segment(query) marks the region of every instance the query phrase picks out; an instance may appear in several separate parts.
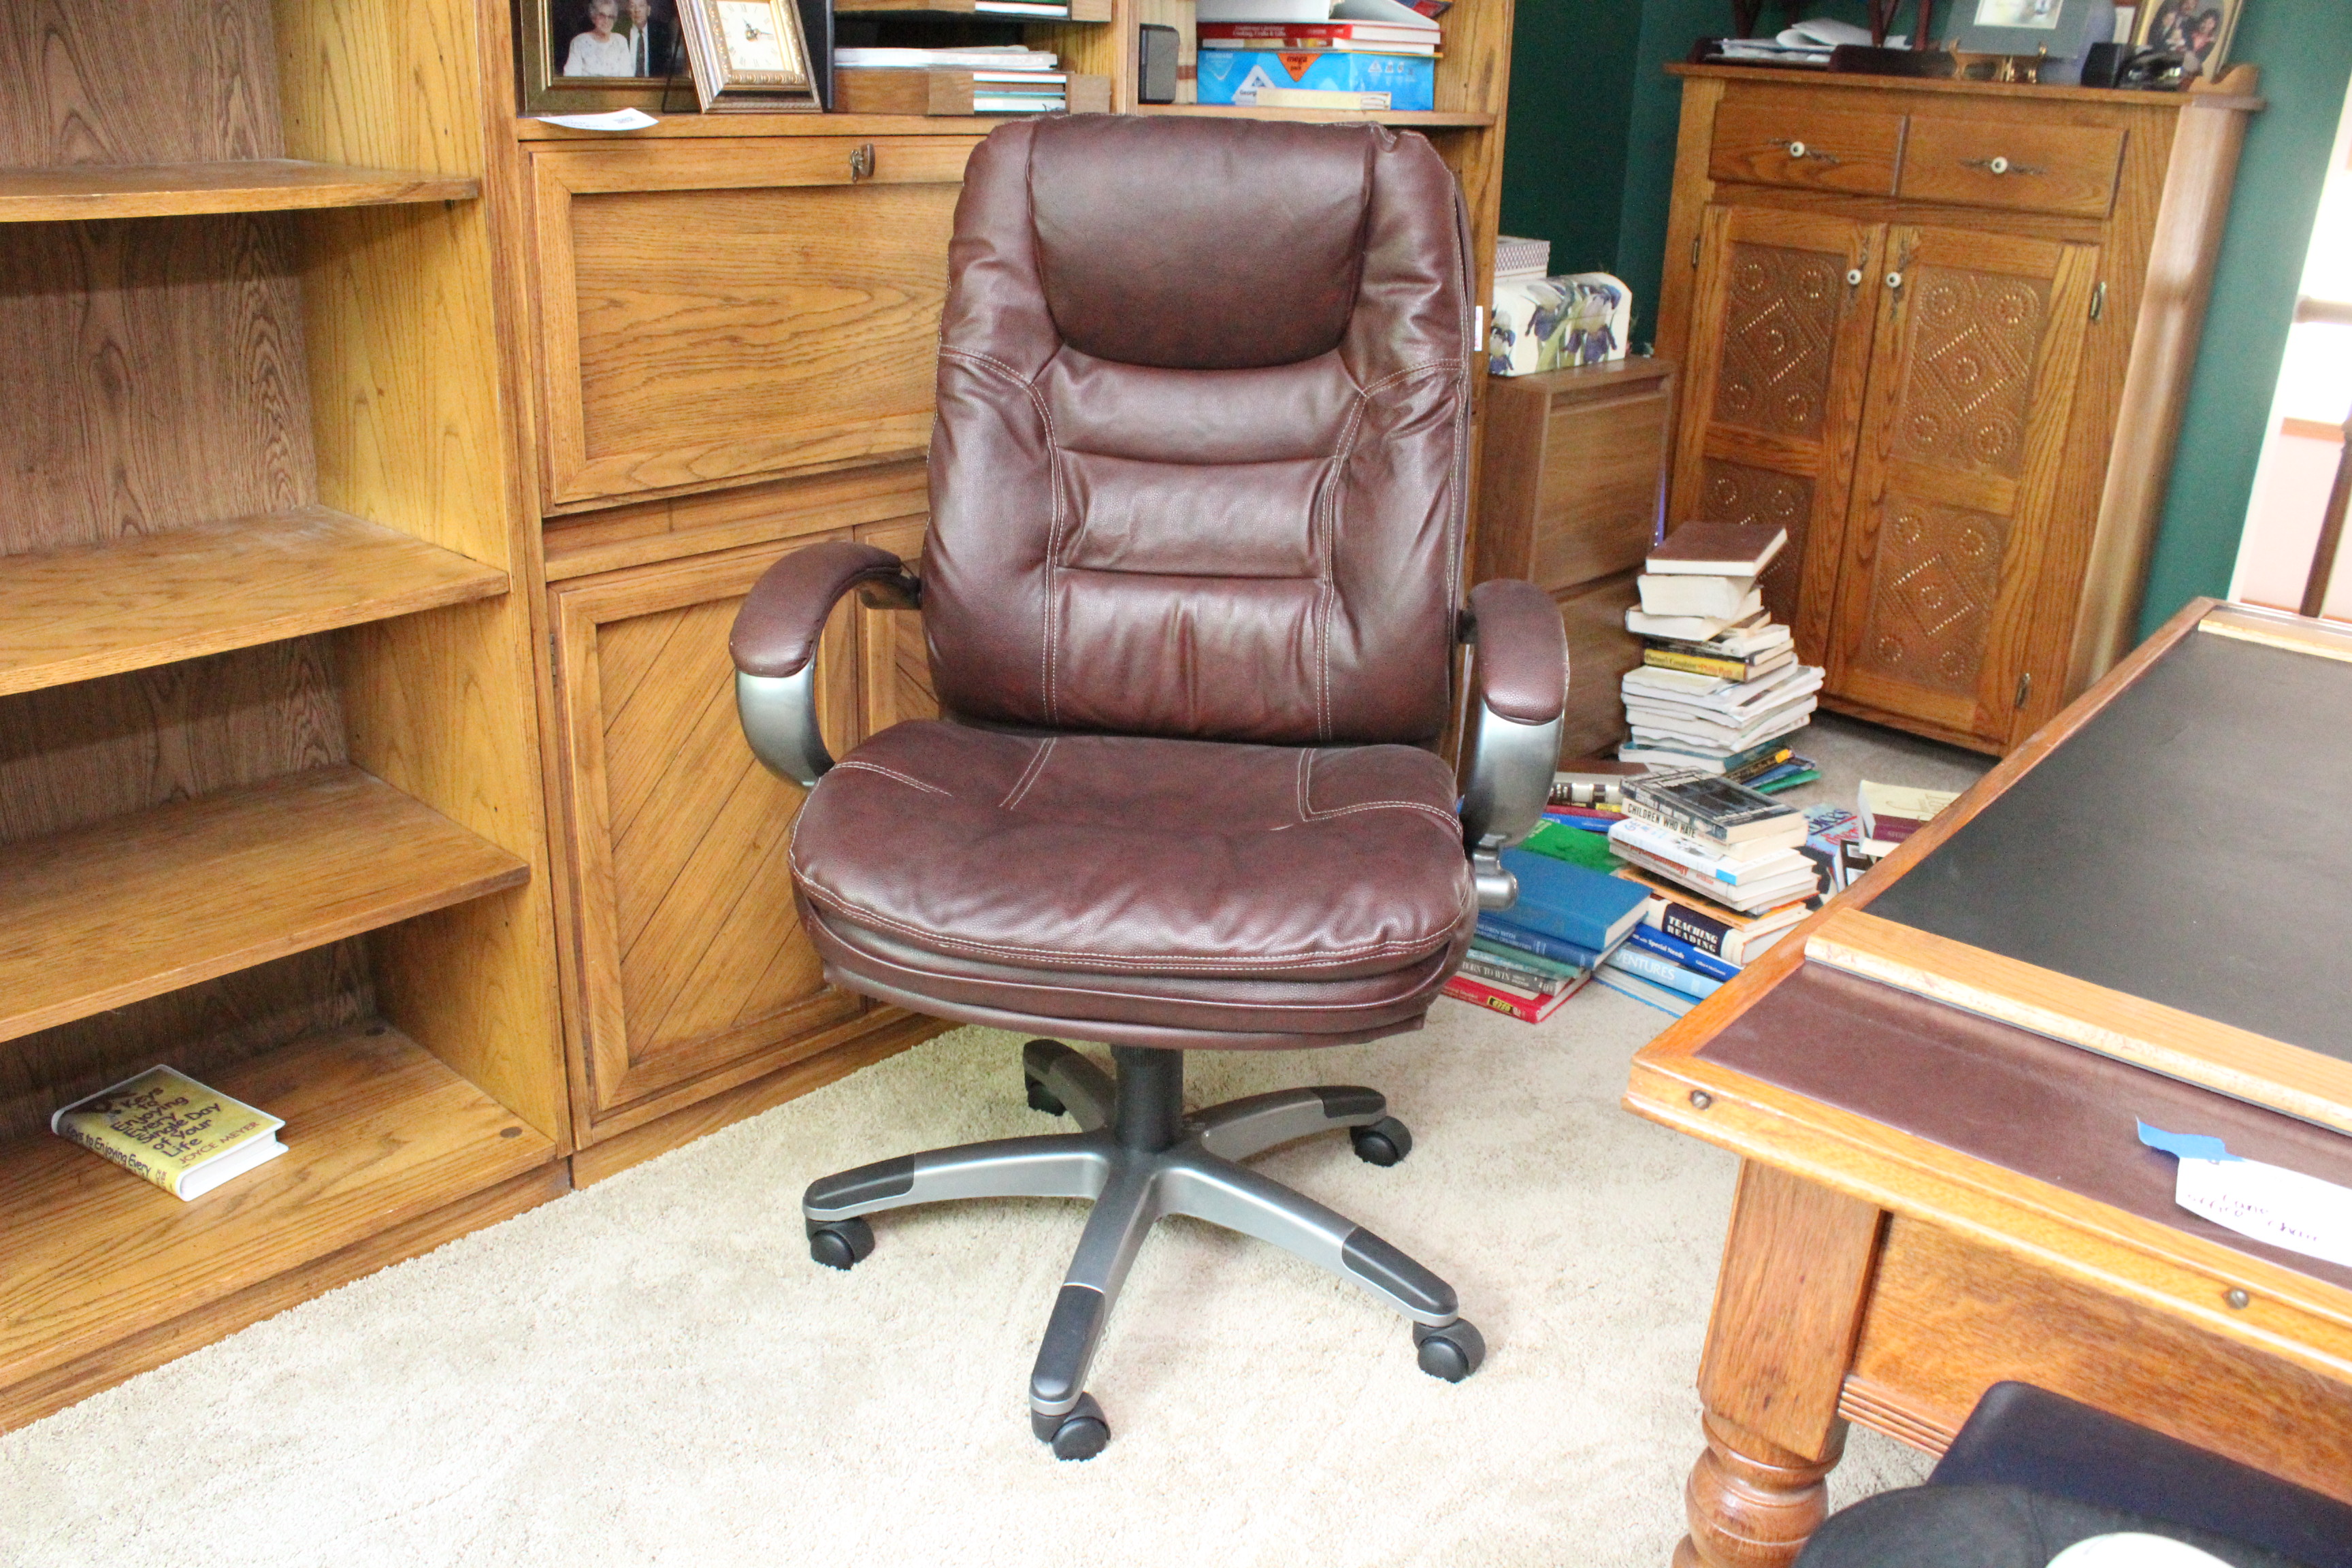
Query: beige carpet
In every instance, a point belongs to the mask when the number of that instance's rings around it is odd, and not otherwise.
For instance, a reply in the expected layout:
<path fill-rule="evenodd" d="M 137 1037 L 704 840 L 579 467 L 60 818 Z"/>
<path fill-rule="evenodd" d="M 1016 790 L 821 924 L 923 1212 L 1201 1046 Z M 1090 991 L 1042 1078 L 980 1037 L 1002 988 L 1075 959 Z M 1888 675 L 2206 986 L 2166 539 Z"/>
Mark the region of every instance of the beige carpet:
<path fill-rule="evenodd" d="M 1045 1129 L 1022 1101 L 1015 1037 L 966 1029 L 590 1189 L 344 1288 L 0 1440 L 0 1562 L 25 1568 L 203 1557 L 249 1564 L 978 1564 L 1085 1561 L 1168 1568 L 1299 1563 L 1662 1565 L 1681 1530 L 1681 1482 L 1700 1443 L 1693 1381 L 1728 1205 L 1732 1160 L 1619 1110 L 1626 1062 L 1664 1016 L 1593 987 L 1536 1029 L 1444 1001 L 1419 1036 L 1318 1053 L 1204 1057 L 1192 1074 L 1197 1101 L 1315 1080 L 1381 1087 L 1417 1135 L 1412 1157 L 1391 1171 L 1362 1165 L 1337 1136 L 1277 1150 L 1261 1166 L 1353 1215 L 1449 1277 L 1491 1345 L 1486 1368 L 1458 1387 L 1418 1373 L 1405 1324 L 1353 1289 L 1269 1248 L 1187 1221 L 1161 1225 L 1136 1265 L 1090 1383 L 1113 1424 L 1112 1447 L 1090 1464 L 1059 1465 L 1028 1435 L 1024 1391 L 1035 1342 L 1082 1220 L 1074 1203 L 954 1205 L 884 1218 L 876 1256 L 845 1276 L 806 1260 L 795 1200 L 813 1175 L 915 1147 Z M 1847 798 L 1852 770 L 1925 784 L 1975 770 L 1951 753 L 1912 756 L 1827 727 Z M 1837 1502 L 1923 1476 L 1924 1458 L 1859 1430 L 1832 1487 Z"/>

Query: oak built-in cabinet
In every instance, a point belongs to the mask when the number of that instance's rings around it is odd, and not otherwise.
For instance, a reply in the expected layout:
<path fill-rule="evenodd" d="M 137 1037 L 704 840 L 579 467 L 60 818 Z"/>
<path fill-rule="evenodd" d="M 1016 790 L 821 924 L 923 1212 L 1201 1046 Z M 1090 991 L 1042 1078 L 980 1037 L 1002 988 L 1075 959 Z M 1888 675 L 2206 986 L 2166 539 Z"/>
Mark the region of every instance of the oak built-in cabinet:
<path fill-rule="evenodd" d="M 565 1191 L 570 1138 L 531 673 L 535 534 L 523 512 L 503 394 L 483 182 L 488 144 L 471 0 L 378 5 L 273 0 L 24 0 L 0 8 L 0 352 L 9 377 L 5 462 L 0 462 L 0 1428 L 16 1426 L 287 1305 Z M 163 1061 L 283 1117 L 287 1154 L 188 1204 L 47 1132 L 52 1109 Z"/>
<path fill-rule="evenodd" d="M 1763 582 L 1769 610 L 1794 627 L 1801 657 L 1826 666 L 1823 705 L 1979 750 L 2005 752 L 2090 683 L 2127 648 L 2246 117 L 2261 107 L 2248 67 L 2210 89 L 2171 94 L 1846 77 L 1805 78 L 1728 68 L 1682 67 L 1684 106 L 1661 314 L 1660 352 L 1688 355 L 1668 515 L 1785 526 L 1791 542 Z"/>

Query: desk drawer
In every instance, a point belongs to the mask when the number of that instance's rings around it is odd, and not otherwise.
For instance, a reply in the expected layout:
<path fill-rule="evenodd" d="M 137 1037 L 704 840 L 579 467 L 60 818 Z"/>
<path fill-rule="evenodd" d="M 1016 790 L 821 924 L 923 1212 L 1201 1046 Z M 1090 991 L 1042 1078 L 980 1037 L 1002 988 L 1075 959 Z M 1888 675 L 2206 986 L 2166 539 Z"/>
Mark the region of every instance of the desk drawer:
<path fill-rule="evenodd" d="M 2114 128 L 2035 125 L 1914 116 L 1901 169 L 1900 195 L 1911 199 L 2103 218 L 2113 202 L 2125 132 Z"/>
<path fill-rule="evenodd" d="M 1807 104 L 1725 102 L 1717 111 L 1709 170 L 1712 180 L 1884 195 L 1893 194 L 1903 148 L 1905 118 L 1901 114 L 1824 110 Z"/>

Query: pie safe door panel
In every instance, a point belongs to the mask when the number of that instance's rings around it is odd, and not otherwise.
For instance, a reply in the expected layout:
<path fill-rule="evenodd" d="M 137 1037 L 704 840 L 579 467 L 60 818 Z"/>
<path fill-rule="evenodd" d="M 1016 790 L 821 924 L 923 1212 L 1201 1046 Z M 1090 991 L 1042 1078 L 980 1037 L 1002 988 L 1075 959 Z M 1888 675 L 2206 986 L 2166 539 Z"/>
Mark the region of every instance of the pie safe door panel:
<path fill-rule="evenodd" d="M 740 1079 L 781 1066 L 838 1040 L 867 1007 L 860 998 L 830 987 L 795 912 L 785 855 L 803 791 L 768 773 L 747 750 L 736 717 L 727 637 L 738 606 L 758 575 L 798 541 L 583 581 L 551 594 L 558 638 L 559 688 L 585 1039 L 583 1043 L 592 1116 L 602 1117 L 690 1083 L 708 1093 L 713 1074 Z M 837 609 L 820 648 L 824 731 L 837 752 L 855 740 L 857 698 L 855 601 Z"/>
<path fill-rule="evenodd" d="M 973 137 L 909 136 L 868 142 L 828 136 L 704 143 L 691 140 L 532 154 L 546 503 L 551 511 L 922 451 L 931 425 L 936 349 L 953 209 Z"/>
<path fill-rule="evenodd" d="M 1832 693 L 1992 742 L 2004 742 L 2026 694 L 2017 688 L 2035 606 L 2034 590 L 2060 468 L 2099 251 L 2095 247 L 1976 232 L 1896 226 L 1887 234 L 1888 264 L 1854 491 L 1827 685 Z"/>

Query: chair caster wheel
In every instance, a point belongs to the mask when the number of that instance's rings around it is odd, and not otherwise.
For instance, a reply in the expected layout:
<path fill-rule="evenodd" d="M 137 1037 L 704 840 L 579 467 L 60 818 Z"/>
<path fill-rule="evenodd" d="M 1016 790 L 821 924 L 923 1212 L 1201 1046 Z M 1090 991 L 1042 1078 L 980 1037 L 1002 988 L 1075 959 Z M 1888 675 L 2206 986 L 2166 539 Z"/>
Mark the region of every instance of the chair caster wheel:
<path fill-rule="evenodd" d="M 1376 1166 L 1387 1167 L 1395 1165 L 1409 1154 L 1412 1146 L 1412 1136 L 1403 1123 L 1393 1117 L 1387 1117 L 1368 1126 L 1350 1130 L 1350 1141 L 1357 1157 Z"/>
<path fill-rule="evenodd" d="M 845 1272 L 872 1253 L 876 1239 L 871 1226 L 861 1217 L 835 1220 L 804 1222 L 812 1260 L 824 1267 Z"/>
<path fill-rule="evenodd" d="M 1067 1107 L 1049 1091 L 1043 1083 L 1034 1079 L 1025 1079 L 1027 1105 L 1034 1110 L 1055 1116 L 1066 1114 Z"/>
<path fill-rule="evenodd" d="M 1082 1394 L 1071 1410 L 1058 1416 L 1032 1412 L 1033 1431 L 1039 1440 L 1049 1445 L 1057 1459 L 1080 1462 L 1098 1455 L 1107 1445 L 1111 1433 L 1099 1404 L 1089 1394 Z"/>
<path fill-rule="evenodd" d="M 1486 1356 L 1484 1338 L 1473 1324 L 1458 1319 L 1454 1323 L 1436 1328 L 1417 1324 L 1412 1332 L 1418 1350 L 1418 1363 L 1423 1372 L 1452 1383 L 1459 1383 L 1477 1371 Z"/>

